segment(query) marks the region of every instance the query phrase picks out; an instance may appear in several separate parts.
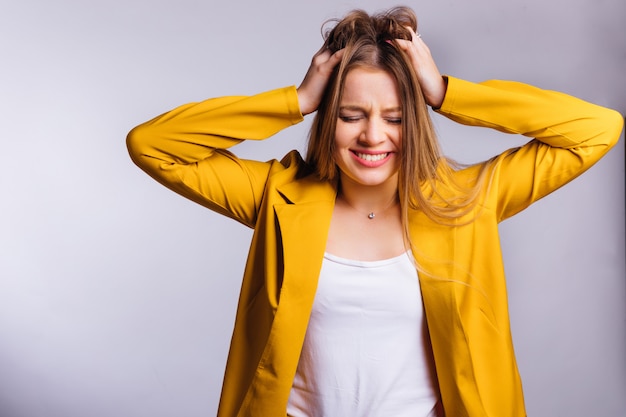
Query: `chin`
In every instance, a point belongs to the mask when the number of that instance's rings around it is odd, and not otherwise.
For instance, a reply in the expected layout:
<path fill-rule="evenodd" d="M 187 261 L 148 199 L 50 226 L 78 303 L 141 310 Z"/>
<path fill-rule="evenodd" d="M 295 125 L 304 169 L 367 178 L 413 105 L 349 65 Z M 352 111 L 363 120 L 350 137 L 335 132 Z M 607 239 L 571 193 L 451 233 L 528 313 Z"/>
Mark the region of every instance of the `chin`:
<path fill-rule="evenodd" d="M 350 175 L 346 176 L 350 182 L 363 186 L 374 187 L 384 186 L 388 185 L 392 183 L 397 187 L 397 175 L 394 174 L 386 176 L 360 176 Z"/>

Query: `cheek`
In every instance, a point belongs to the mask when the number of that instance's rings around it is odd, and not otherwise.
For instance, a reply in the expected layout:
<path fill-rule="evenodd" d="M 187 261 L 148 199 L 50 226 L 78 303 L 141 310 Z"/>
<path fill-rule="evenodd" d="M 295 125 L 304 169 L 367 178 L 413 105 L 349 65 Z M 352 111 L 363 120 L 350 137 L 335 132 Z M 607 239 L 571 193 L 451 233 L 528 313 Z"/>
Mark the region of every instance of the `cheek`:
<path fill-rule="evenodd" d="M 336 149 L 347 146 L 352 135 L 351 129 L 347 126 L 339 124 L 335 130 L 334 144 Z"/>
<path fill-rule="evenodd" d="M 404 146 L 404 144 L 402 130 L 400 127 L 395 133 L 395 145 L 397 148 L 398 152 L 401 152 Z"/>
<path fill-rule="evenodd" d="M 347 152 L 344 148 L 336 147 L 333 152 L 332 155 L 332 159 L 334 164 L 339 167 L 345 166 L 345 162 L 348 156 Z"/>
<path fill-rule="evenodd" d="M 342 158 L 344 159 L 348 156 L 349 150 L 353 144 L 352 137 L 349 132 L 345 129 L 339 130 L 339 128 L 336 132 L 335 137 L 333 143 L 333 147 L 332 152 L 336 163 L 339 163 Z"/>

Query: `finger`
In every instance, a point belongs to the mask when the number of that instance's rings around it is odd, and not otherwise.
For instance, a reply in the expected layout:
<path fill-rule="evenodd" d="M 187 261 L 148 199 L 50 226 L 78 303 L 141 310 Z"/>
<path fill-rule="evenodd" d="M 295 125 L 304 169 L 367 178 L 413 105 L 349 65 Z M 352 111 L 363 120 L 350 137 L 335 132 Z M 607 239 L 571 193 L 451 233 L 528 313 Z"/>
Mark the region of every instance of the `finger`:
<path fill-rule="evenodd" d="M 411 40 L 396 39 L 395 41 L 399 48 L 413 56 L 421 58 L 426 57 L 430 54 L 429 48 L 423 40 L 420 34 L 416 33 L 412 28 L 408 27 L 406 28 L 411 32 L 412 36 Z"/>
<path fill-rule="evenodd" d="M 312 60 L 313 64 L 315 64 L 319 65 L 327 60 L 330 56 L 331 54 L 329 50 L 324 46 L 322 46 L 322 48 L 316 52 L 313 56 Z"/>
<path fill-rule="evenodd" d="M 420 34 L 417 32 L 411 27 L 407 27 L 407 29 L 411 32 L 412 36 L 412 41 L 415 42 L 420 41 L 421 39 L 421 34 Z"/>
<path fill-rule="evenodd" d="M 340 62 L 345 52 L 345 49 L 340 49 L 331 55 L 327 61 L 329 65 L 333 68 Z"/>
<path fill-rule="evenodd" d="M 319 61 L 317 63 L 319 71 L 327 75 L 331 75 L 330 74 L 341 60 L 344 54 L 344 50 L 343 49 L 331 54 L 331 52 L 327 50 L 327 53 L 323 55 L 320 55 Z"/>

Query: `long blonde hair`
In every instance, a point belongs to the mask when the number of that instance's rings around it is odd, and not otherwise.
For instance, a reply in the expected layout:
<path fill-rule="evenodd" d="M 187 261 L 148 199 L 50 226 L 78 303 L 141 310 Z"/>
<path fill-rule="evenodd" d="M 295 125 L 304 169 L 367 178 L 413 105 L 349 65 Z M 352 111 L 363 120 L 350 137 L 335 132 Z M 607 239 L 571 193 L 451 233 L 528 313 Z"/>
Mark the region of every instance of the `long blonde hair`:
<path fill-rule="evenodd" d="M 344 55 L 331 77 L 311 127 L 306 158 L 307 163 L 321 179 L 332 181 L 337 180 L 338 170 L 335 159 L 335 143 L 334 138 L 342 92 L 348 71 L 358 67 L 366 67 L 385 70 L 397 81 L 402 109 L 402 155 L 399 176 L 398 192 L 405 232 L 408 238 L 408 208 L 422 210 L 428 217 L 440 223 L 450 223 L 470 212 L 475 205 L 484 174 L 483 169 L 473 184 L 457 184 L 453 174 L 458 165 L 442 155 L 425 100 L 414 69 L 407 55 L 392 42 L 396 39 L 411 39 L 412 35 L 407 26 L 417 32 L 417 21 L 414 11 L 405 7 L 398 7 L 372 16 L 361 10 L 354 10 L 338 21 L 325 35 L 325 46 L 332 52 L 344 49 Z"/>

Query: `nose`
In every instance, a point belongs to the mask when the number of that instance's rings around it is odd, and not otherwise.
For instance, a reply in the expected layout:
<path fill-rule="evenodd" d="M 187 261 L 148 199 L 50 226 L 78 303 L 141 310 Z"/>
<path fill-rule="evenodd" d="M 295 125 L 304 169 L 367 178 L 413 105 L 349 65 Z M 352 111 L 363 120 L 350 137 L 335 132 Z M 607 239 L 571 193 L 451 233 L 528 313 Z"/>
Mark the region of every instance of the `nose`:
<path fill-rule="evenodd" d="M 384 141 L 385 135 L 383 125 L 380 121 L 375 118 L 370 118 L 366 122 L 359 138 L 361 144 L 372 147 Z"/>

